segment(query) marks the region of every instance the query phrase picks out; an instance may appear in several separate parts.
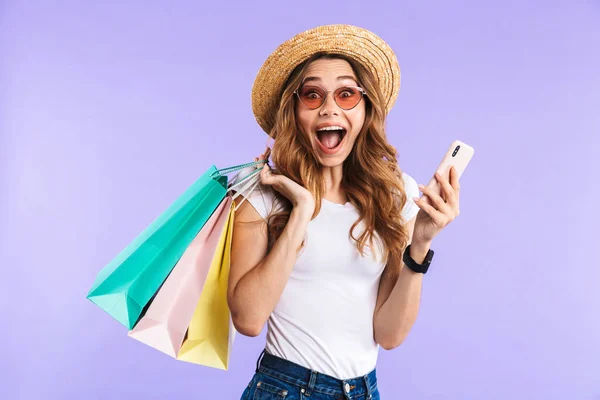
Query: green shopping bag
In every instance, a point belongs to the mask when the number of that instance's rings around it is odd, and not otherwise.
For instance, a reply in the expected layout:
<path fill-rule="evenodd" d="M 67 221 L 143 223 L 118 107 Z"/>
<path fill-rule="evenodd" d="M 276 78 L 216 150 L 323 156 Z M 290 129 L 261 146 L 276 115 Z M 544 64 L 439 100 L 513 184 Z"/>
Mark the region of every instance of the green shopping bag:
<path fill-rule="evenodd" d="M 228 190 L 228 179 L 226 174 L 257 165 L 265 161 L 255 162 L 219 170 L 214 165 L 198 179 L 155 220 L 107 265 L 99 272 L 88 294 L 87 298 L 129 329 L 133 328 L 156 293 L 192 241 L 225 197 Z M 254 177 L 263 168 L 258 168 L 239 182 L 237 185 Z"/>

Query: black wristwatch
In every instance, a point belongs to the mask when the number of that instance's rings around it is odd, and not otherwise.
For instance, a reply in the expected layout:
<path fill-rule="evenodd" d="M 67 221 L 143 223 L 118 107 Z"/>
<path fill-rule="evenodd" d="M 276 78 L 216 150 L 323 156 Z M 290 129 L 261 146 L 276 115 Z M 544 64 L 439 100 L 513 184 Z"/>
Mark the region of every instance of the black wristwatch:
<path fill-rule="evenodd" d="M 430 266 L 434 253 L 434 251 L 430 249 L 427 254 L 422 264 L 417 263 L 411 258 L 410 253 L 410 245 L 408 245 L 405 250 L 403 256 L 403 261 L 406 266 L 413 271 L 417 273 L 421 273 L 425 274 Z"/>

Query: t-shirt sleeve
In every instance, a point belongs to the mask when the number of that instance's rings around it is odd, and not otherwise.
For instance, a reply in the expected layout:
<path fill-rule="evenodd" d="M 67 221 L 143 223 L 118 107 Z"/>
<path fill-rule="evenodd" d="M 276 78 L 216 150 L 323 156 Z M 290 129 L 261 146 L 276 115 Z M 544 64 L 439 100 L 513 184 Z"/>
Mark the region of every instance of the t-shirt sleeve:
<path fill-rule="evenodd" d="M 272 213 L 275 200 L 275 196 L 272 188 L 258 183 L 256 186 L 252 185 L 248 186 L 243 184 L 237 190 L 244 190 L 238 194 L 245 199 L 245 201 L 249 202 L 261 217 L 266 220 L 268 216 Z M 239 181 L 249 174 L 254 171 L 254 168 L 250 168 L 241 171 L 234 179 L 232 183 Z"/>
<path fill-rule="evenodd" d="M 404 220 L 409 221 L 417 215 L 419 208 L 416 204 L 413 199 L 415 197 L 419 197 L 420 194 L 416 180 L 411 176 L 403 172 L 402 176 L 404 183 L 404 187 L 406 195 L 406 202 L 401 213 Z"/>
<path fill-rule="evenodd" d="M 273 210 L 273 206 L 275 202 L 275 197 L 273 191 L 271 187 L 264 186 L 259 183 L 250 193 L 250 189 L 244 196 L 248 202 L 252 205 L 259 215 L 265 220 L 271 214 Z"/>

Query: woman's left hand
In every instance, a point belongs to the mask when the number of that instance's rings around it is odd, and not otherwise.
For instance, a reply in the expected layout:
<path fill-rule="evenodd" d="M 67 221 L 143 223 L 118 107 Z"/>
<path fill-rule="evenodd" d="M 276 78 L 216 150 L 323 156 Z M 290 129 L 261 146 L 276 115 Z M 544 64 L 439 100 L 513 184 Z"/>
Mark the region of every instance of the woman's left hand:
<path fill-rule="evenodd" d="M 419 185 L 420 191 L 429 198 L 429 202 L 423 201 L 423 198 L 414 198 L 415 202 L 420 209 L 416 217 L 412 240 L 412 243 L 416 243 L 428 245 L 438 233 L 459 215 L 459 196 L 460 188 L 459 184 L 458 173 L 454 167 L 451 167 L 448 179 L 444 179 L 437 172 L 435 176 L 442 189 L 442 196 L 438 195 L 430 188 L 423 185 Z"/>

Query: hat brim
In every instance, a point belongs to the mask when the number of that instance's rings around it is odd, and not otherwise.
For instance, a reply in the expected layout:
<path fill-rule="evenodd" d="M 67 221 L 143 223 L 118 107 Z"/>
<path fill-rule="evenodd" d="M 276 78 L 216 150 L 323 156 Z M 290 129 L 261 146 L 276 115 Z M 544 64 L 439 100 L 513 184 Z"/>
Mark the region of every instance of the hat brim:
<path fill-rule="evenodd" d="M 383 95 L 386 106 L 386 112 L 390 111 L 396 100 L 400 87 L 400 70 L 396 56 L 390 46 L 378 36 L 368 30 L 354 26 L 341 24 L 322 26 L 308 30 L 297 35 L 280 45 L 266 60 L 256 76 L 252 90 L 252 104 L 253 112 L 258 123 L 264 131 L 270 134 L 275 122 L 275 116 L 279 102 L 279 97 L 284 85 L 292 71 L 300 64 L 319 52 L 335 53 L 345 55 L 357 61 L 371 72 L 375 78 Z"/>

